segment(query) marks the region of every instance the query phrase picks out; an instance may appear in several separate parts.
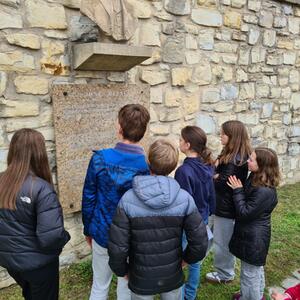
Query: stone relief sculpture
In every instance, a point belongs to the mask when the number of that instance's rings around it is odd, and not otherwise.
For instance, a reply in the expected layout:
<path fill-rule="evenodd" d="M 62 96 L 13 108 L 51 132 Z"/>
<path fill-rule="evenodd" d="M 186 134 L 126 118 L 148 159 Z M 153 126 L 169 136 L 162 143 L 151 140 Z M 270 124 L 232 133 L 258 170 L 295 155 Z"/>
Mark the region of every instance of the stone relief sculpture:
<path fill-rule="evenodd" d="M 81 0 L 81 12 L 87 16 L 97 24 L 104 33 L 105 35 L 112 36 L 112 38 L 118 41 L 125 40 L 129 40 L 134 33 L 137 27 L 137 19 L 133 15 L 131 7 L 126 0 Z"/>

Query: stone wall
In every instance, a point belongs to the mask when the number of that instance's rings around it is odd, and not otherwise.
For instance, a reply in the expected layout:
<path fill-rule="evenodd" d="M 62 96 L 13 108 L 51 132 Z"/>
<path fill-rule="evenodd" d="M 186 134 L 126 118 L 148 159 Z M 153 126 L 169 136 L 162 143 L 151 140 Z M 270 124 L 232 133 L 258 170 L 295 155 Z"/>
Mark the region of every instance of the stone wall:
<path fill-rule="evenodd" d="M 97 26 L 79 12 L 80 0 L 0 0 L 0 170 L 4 170 L 9 141 L 14 131 L 25 126 L 35 128 L 44 134 L 55 179 L 55 145 L 50 91 L 53 84 L 66 83 L 97 83 L 120 82 L 136 83 L 145 82 L 151 85 L 151 133 L 154 137 L 167 136 L 177 140 L 182 127 L 188 124 L 197 124 L 208 133 L 211 147 L 216 154 L 221 150 L 218 135 L 220 125 L 231 118 L 241 120 L 247 125 L 254 145 L 264 145 L 274 148 L 278 153 L 285 182 L 300 181 L 300 79 L 299 75 L 300 57 L 300 7 L 287 2 L 298 3 L 298 0 L 281 1 L 257 0 L 129 0 L 139 21 L 139 28 L 128 44 L 154 46 L 153 58 L 125 73 L 73 71 L 72 66 L 72 43 L 108 40 L 99 33 Z M 61 265 L 67 265 L 88 255 L 90 251 L 83 240 L 80 213 L 66 216 L 66 225 L 73 238 L 61 256 Z M 0 288 L 11 282 L 4 270 L 0 270 Z"/>

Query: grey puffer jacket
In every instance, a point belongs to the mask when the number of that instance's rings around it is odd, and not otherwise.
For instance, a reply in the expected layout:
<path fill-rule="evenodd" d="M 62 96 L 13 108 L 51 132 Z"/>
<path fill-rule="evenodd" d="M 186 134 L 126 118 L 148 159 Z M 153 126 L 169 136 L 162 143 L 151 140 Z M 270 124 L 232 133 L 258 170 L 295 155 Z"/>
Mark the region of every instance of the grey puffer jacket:
<path fill-rule="evenodd" d="M 43 179 L 29 175 L 25 181 L 17 197 L 16 204 L 17 210 L 0 209 L 0 266 L 16 272 L 33 270 L 44 266 L 54 261 L 60 254 L 65 244 L 69 241 L 70 237 L 69 233 L 64 229 L 62 209 L 56 194 L 52 186 Z"/>
<path fill-rule="evenodd" d="M 133 188 L 124 194 L 120 201 L 110 229 L 110 239 L 108 244 L 109 264 L 117 276 L 124 276 L 128 273 L 129 279 L 128 286 L 134 293 L 142 295 L 152 295 L 167 292 L 179 288 L 184 282 L 182 267 L 182 259 L 190 264 L 203 260 L 208 246 L 206 227 L 190 194 L 180 188 L 179 184 L 173 178 L 162 176 L 136 176 L 133 181 Z M 184 229 L 188 243 L 186 250 L 182 250 L 182 239 Z"/>

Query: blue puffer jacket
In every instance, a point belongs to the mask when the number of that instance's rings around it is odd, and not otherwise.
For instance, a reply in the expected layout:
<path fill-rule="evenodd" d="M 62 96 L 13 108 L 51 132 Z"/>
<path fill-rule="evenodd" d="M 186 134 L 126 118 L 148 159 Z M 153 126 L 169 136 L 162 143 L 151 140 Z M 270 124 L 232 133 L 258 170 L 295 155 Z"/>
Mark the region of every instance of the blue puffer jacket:
<path fill-rule="evenodd" d="M 132 187 L 133 176 L 149 174 L 148 166 L 145 160 L 144 152 L 142 147 L 135 145 L 118 143 L 115 148 L 100 150 L 95 152 L 90 161 L 86 176 L 83 192 L 82 205 L 82 216 L 84 227 L 84 234 L 91 237 L 101 246 L 106 248 L 108 240 L 108 231 L 117 207 L 119 201 L 125 192 Z"/>

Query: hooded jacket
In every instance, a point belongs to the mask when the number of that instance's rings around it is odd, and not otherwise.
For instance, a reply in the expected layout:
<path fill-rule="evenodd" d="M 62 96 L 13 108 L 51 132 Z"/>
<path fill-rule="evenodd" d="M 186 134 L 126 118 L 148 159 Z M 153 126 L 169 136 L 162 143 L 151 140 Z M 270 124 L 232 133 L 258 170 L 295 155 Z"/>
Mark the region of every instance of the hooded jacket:
<path fill-rule="evenodd" d="M 175 177 L 181 188 L 187 191 L 194 199 L 196 205 L 205 223 L 207 223 L 209 215 L 214 214 L 215 210 L 216 200 L 213 178 L 214 172 L 214 166 L 204 164 L 200 158 L 191 158 L 187 157 L 182 165 L 176 170 Z"/>
<path fill-rule="evenodd" d="M 108 248 L 110 266 L 117 276 L 129 275 L 129 287 L 135 294 L 150 295 L 167 292 L 178 288 L 183 284 L 184 280 L 182 268 L 182 259 L 190 264 L 199 261 L 204 258 L 207 248 L 207 238 L 206 227 L 191 196 L 186 191 L 182 190 L 177 182 L 173 178 L 162 176 L 136 176 L 133 181 L 133 188 L 124 194 L 120 202 L 110 230 L 110 236 Z M 186 249 L 182 251 L 182 235 L 184 229 L 187 237 L 188 245 Z"/>
<path fill-rule="evenodd" d="M 218 165 L 216 169 L 216 173 L 220 175 L 215 179 L 216 203 L 216 208 L 215 215 L 221 217 L 232 219 L 236 218 L 235 217 L 235 210 L 233 200 L 233 192 L 231 188 L 227 184 L 229 176 L 234 175 L 241 180 L 242 184 L 244 184 L 248 175 L 248 171 L 247 158 L 243 159 L 242 164 L 240 158 L 241 157 L 237 156 L 234 161 L 232 161 L 226 164 L 223 163 Z"/>
<path fill-rule="evenodd" d="M 20 191 L 17 196 L 16 202 L 17 210 L 0 209 L 0 266 L 12 271 L 17 272 L 29 271 L 40 268 L 56 260 L 61 252 L 63 247 L 69 241 L 70 236 L 64 228 L 62 209 L 57 197 L 56 193 L 51 185 L 41 178 L 29 175 L 25 181 Z"/>

